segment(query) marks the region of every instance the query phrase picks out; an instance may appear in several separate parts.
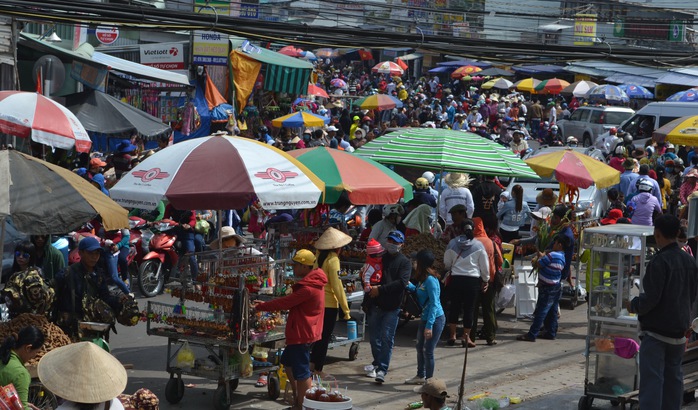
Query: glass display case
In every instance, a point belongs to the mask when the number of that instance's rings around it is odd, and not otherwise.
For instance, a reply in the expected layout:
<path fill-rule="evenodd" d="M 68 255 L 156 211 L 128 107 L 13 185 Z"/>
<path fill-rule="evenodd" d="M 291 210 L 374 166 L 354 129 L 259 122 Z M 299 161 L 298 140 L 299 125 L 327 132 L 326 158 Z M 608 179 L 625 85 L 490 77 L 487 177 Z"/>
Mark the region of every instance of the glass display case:
<path fill-rule="evenodd" d="M 583 230 L 580 242 L 585 249 L 590 251 L 590 257 L 587 263 L 588 315 L 588 331 L 586 339 L 585 394 L 579 400 L 579 410 L 590 409 L 595 398 L 610 400 L 613 404 L 617 404 L 619 396 L 637 389 L 639 378 L 637 358 L 626 359 L 614 354 L 614 343 L 617 338 L 628 338 L 639 342 L 637 315 L 628 313 L 625 306 L 627 301 L 639 295 L 642 290 L 642 282 L 647 264 L 653 252 L 653 227 L 634 225 L 621 224 L 595 227 Z"/>

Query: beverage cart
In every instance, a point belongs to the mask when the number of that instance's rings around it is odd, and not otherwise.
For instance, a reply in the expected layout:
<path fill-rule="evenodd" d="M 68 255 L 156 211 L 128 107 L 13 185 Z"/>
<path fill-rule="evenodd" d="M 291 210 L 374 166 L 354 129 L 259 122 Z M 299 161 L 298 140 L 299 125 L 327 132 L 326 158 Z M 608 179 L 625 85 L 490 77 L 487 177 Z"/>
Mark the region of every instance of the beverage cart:
<path fill-rule="evenodd" d="M 182 374 L 219 381 L 213 397 L 215 410 L 227 410 L 230 405 L 232 392 L 238 387 L 239 378 L 252 375 L 252 360 L 249 354 L 254 344 L 274 347 L 284 339 L 285 316 L 280 312 L 254 312 L 250 307 L 250 301 L 254 299 L 271 299 L 285 294 L 286 260 L 274 261 L 266 254 L 249 247 L 234 248 L 196 253 L 200 268 L 200 274 L 172 290 L 172 296 L 177 298 L 175 303 L 148 302 L 146 319 L 148 335 L 168 338 L 166 371 L 171 375 L 165 390 L 166 400 L 173 404 L 178 403 L 184 395 L 184 384 Z M 270 378 L 267 386 L 270 399 L 276 399 L 279 395 L 279 380 Z M 276 374 L 275 367 L 267 367 L 271 374 Z"/>
<path fill-rule="evenodd" d="M 595 399 L 609 400 L 614 406 L 621 402 L 620 396 L 637 389 L 639 384 L 638 358 L 626 359 L 614 354 L 614 344 L 617 338 L 628 338 L 638 342 L 638 321 L 636 315 L 627 313 L 625 302 L 640 294 L 646 266 L 651 256 L 653 228 L 648 226 L 621 224 L 587 228 L 581 233 L 580 246 L 591 250 L 590 260 L 586 263 L 591 264 L 591 283 L 586 285 L 589 289 L 588 300 L 588 329 L 585 346 L 585 371 L 584 394 L 578 402 L 578 410 L 590 409 Z"/>

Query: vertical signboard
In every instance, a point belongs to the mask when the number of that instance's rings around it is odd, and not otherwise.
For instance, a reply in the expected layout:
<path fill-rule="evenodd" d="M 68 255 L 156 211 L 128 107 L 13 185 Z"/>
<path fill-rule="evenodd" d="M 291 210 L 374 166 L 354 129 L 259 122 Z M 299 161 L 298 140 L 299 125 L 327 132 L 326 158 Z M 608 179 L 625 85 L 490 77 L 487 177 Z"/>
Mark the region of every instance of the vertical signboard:
<path fill-rule="evenodd" d="M 193 63 L 199 65 L 223 65 L 227 66 L 227 60 L 229 47 L 228 36 L 218 33 L 210 31 L 204 31 L 196 30 L 193 36 L 194 41 L 193 46 Z"/>
<path fill-rule="evenodd" d="M 584 14 L 580 13 L 575 15 L 574 34 L 574 45 L 587 46 L 594 44 L 594 39 L 596 36 L 596 28 L 597 14 Z"/>

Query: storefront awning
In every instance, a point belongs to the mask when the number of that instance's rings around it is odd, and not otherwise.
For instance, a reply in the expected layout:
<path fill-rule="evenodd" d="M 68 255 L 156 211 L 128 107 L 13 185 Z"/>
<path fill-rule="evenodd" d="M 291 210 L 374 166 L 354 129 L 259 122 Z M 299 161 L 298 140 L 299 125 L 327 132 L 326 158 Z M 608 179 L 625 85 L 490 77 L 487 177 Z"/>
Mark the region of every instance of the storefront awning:
<path fill-rule="evenodd" d="M 528 75 L 547 74 L 554 74 L 563 73 L 566 71 L 563 67 L 552 65 L 529 65 L 527 66 L 513 66 L 512 70 L 520 74 Z"/>
<path fill-rule="evenodd" d="M 617 73 L 612 75 L 605 78 L 607 82 L 619 84 L 630 84 L 639 85 L 648 88 L 654 88 L 657 83 L 656 78 L 626 74 Z"/>
<path fill-rule="evenodd" d="M 486 63 L 486 62 L 470 60 L 465 59 L 463 60 L 446 61 L 437 63 L 438 66 L 443 66 L 458 67 L 463 66 L 470 65 L 478 67 L 485 69 L 486 68 L 492 67 L 492 64 Z M 447 59 L 451 56 L 446 56 Z"/>
<path fill-rule="evenodd" d="M 423 55 L 419 53 L 412 53 L 401 56 L 396 57 L 399 58 L 404 61 L 406 61 L 423 58 Z"/>
<path fill-rule="evenodd" d="M 291 57 L 260 47 L 254 46 L 248 43 L 243 43 L 247 45 L 239 49 L 248 57 L 267 65 L 264 80 L 264 89 L 272 91 L 289 93 L 294 94 L 302 94 L 306 93 L 313 67 L 311 63 L 295 58 Z M 234 48 L 240 43 L 238 42 L 232 43 Z"/>
<path fill-rule="evenodd" d="M 668 72 L 656 80 L 657 83 L 662 84 L 666 84 L 681 85 L 689 87 L 694 87 L 698 86 L 698 76 L 691 75 L 678 72 Z"/>
<path fill-rule="evenodd" d="M 547 25 L 542 25 L 538 27 L 538 29 L 544 32 L 549 33 L 557 32 L 562 30 L 565 29 L 574 27 L 569 25 L 553 24 L 545 24 Z"/>

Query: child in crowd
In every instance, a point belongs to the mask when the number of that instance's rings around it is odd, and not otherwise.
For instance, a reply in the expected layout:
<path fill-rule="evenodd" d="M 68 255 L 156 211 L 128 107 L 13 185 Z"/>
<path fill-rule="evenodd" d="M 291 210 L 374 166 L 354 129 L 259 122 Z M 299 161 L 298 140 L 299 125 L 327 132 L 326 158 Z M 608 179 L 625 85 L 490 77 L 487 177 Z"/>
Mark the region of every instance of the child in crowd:
<path fill-rule="evenodd" d="M 534 314 L 534 318 L 528 333 L 517 337 L 517 340 L 524 341 L 535 342 L 541 328 L 544 324 L 546 332 L 540 336 L 545 339 L 555 340 L 558 326 L 558 309 L 561 292 L 561 277 L 562 271 L 565 265 L 565 254 L 564 250 L 569 246 L 569 237 L 559 234 L 554 237 L 552 251 L 546 254 L 539 252 L 539 258 L 537 262 L 538 270 L 538 297 Z"/>
<path fill-rule="evenodd" d="M 694 256 L 693 251 L 688 243 L 687 232 L 685 227 L 681 227 L 679 230 L 677 237 L 677 242 L 680 248 L 691 256 Z"/>
<path fill-rule="evenodd" d="M 376 239 L 372 239 L 367 243 L 366 250 L 366 255 L 367 253 L 366 261 L 361 270 L 360 275 L 364 288 L 364 290 L 367 294 L 373 286 L 380 284 L 382 276 L 382 254 L 384 250 L 381 244 Z"/>

